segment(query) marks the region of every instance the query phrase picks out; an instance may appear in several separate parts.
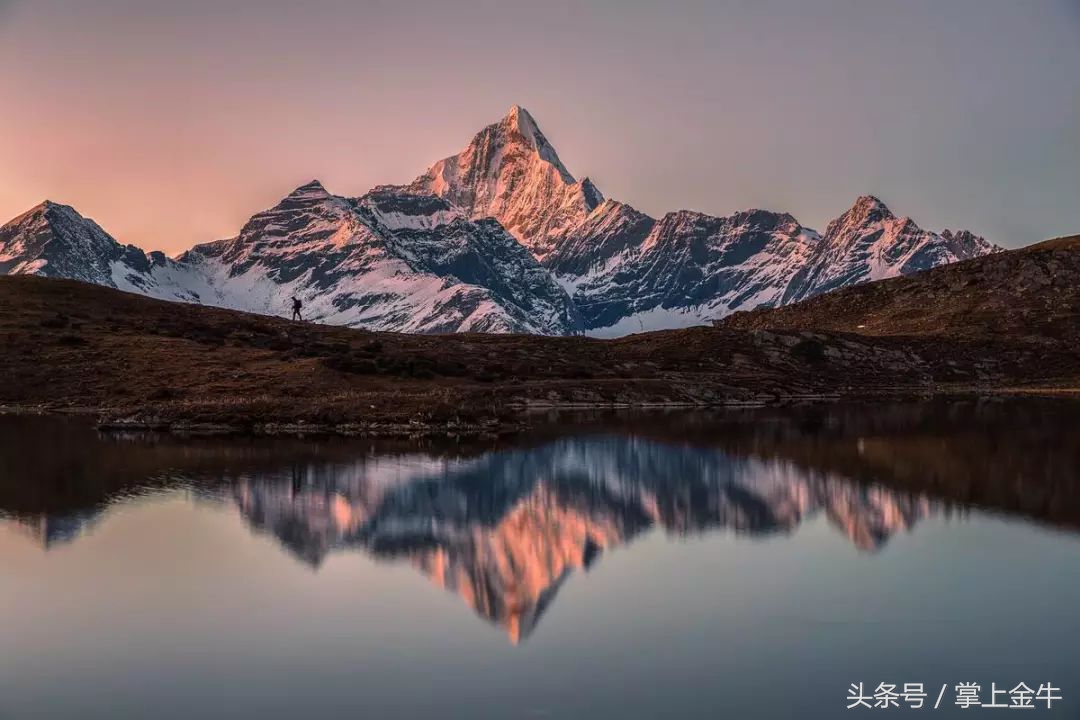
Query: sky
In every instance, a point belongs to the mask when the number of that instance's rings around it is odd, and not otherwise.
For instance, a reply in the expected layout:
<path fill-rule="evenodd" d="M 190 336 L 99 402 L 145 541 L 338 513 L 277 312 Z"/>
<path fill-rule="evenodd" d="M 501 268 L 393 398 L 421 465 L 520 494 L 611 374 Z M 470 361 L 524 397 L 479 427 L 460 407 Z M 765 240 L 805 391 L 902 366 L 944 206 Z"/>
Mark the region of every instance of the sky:
<path fill-rule="evenodd" d="M 604 193 L 654 215 L 685 208 L 721 215 L 756 206 L 793 213 L 803 224 L 821 229 L 862 194 L 873 194 L 928 229 L 967 228 L 1009 248 L 1080 231 L 1080 0 L 489 0 L 0 0 L 0 223 L 47 199 L 73 205 L 122 241 L 174 253 L 201 242 L 235 235 L 246 219 L 314 177 L 338 195 L 358 195 L 378 184 L 408 182 L 436 160 L 461 150 L 474 133 L 520 103 L 532 113 L 572 174 L 591 177 Z"/>

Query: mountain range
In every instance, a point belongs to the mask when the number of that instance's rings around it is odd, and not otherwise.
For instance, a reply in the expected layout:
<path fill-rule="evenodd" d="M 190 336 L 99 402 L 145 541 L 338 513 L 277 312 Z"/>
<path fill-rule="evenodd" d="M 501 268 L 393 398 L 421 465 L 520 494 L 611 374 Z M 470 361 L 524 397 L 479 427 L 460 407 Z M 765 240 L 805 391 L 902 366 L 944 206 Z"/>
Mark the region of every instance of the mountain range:
<path fill-rule="evenodd" d="M 589 178 L 574 179 L 529 112 L 515 105 L 504 118 L 480 131 L 462 152 L 439 161 L 407 186 L 379 186 L 360 198 L 335 197 L 316 181 L 297 188 L 274 207 L 253 216 L 236 237 L 198 245 L 174 258 L 121 243 L 73 208 L 47 201 L 0 227 L 0 274 L 32 274 L 81 280 L 162 299 L 198 303 L 264 314 L 286 314 L 292 295 L 304 301 L 306 319 L 359 328 L 413 332 L 479 332 L 614 336 L 638 331 L 703 324 L 736 311 L 784 305 L 850 285 L 907 274 L 996 252 L 1001 249 L 967 231 L 934 233 L 892 213 L 879 199 L 865 195 L 821 233 L 803 226 L 790 214 L 754 209 L 721 218 L 683 209 L 657 219 L 603 195 Z"/>

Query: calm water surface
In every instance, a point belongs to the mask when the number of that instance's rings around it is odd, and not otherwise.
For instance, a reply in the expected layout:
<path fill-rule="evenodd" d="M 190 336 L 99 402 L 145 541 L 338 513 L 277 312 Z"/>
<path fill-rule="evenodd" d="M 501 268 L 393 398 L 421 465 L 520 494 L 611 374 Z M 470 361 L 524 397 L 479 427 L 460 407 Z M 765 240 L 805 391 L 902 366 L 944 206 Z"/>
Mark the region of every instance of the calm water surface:
<path fill-rule="evenodd" d="M 516 440 L 461 445 L 378 444 L 339 440 L 208 440 L 100 435 L 84 422 L 0 417 L 0 719 L 22 718 L 824 718 L 881 712 L 846 709 L 851 683 L 923 683 L 932 706 L 943 683 L 950 684 L 940 709 L 892 710 L 893 714 L 957 715 L 955 684 L 976 681 L 986 703 L 991 689 L 1052 682 L 1064 699 L 1031 716 L 1080 718 L 1080 410 L 1066 403 L 1015 402 L 764 411 L 740 414 L 595 418 Z"/>

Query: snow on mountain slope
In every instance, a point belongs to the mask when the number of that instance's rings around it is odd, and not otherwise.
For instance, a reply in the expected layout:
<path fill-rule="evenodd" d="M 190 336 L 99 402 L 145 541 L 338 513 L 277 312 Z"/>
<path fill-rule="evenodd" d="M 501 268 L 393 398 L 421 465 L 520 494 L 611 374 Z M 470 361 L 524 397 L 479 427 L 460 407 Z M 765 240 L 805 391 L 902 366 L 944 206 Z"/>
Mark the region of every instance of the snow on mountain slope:
<path fill-rule="evenodd" d="M 316 181 L 297 189 L 276 206 L 251 218 L 236 238 L 196 246 L 179 260 L 202 273 L 216 292 L 209 303 L 264 314 L 287 314 L 294 295 L 305 304 L 304 318 L 323 323 L 408 332 L 523 332 L 543 334 L 571 334 L 580 330 L 580 319 L 568 296 L 514 239 L 492 220 L 473 222 L 440 197 L 405 194 L 388 187 L 378 189 L 359 199 L 332 196 Z"/>
<path fill-rule="evenodd" d="M 875 197 L 861 197 L 850 210 L 829 225 L 824 236 L 799 224 L 792 216 L 756 209 L 721 218 L 688 211 L 670 213 L 658 222 L 626 205 L 607 200 L 569 233 L 545 262 L 580 308 L 589 334 L 608 338 L 635 332 L 704 324 L 736 311 L 787 304 L 848 285 L 907 274 L 1001 250 L 967 231 L 934 233 L 923 230 L 908 218 L 897 218 Z"/>
<path fill-rule="evenodd" d="M 819 239 L 816 232 L 803 227 L 790 215 L 752 209 L 723 218 L 687 211 L 674 212 L 651 224 L 644 216 L 619 213 L 624 220 L 599 229 L 592 242 L 609 250 L 617 249 L 607 260 L 576 277 L 561 277 L 565 287 L 569 287 L 592 335 L 611 336 L 640 331 L 701 324 L 732 311 L 777 303 Z M 565 248 L 590 244 L 591 225 L 583 230 L 583 237 L 566 242 Z M 585 261 L 563 258 L 560 267 L 582 268 Z"/>
<path fill-rule="evenodd" d="M 70 206 L 46 201 L 0 227 L 0 274 L 30 274 L 80 280 L 169 300 L 198 301 L 202 284 L 192 272 L 159 252 L 146 253 L 138 247 L 121 245 L 93 221 L 82 216 Z"/>
<path fill-rule="evenodd" d="M 584 219 L 604 198 L 588 178 L 577 181 L 567 170 L 531 115 L 516 104 L 503 119 L 482 129 L 463 151 L 438 162 L 406 188 L 411 192 L 437 195 L 464 209 L 473 218 L 494 217 L 540 260 L 553 250 L 561 236 Z"/>
<path fill-rule="evenodd" d="M 601 272 L 626 253 L 637 249 L 644 241 L 656 224 L 656 220 L 626 204 L 607 198 L 563 237 L 560 243 L 543 261 L 544 266 L 561 278 L 581 278 Z"/>
<path fill-rule="evenodd" d="M 895 216 L 883 202 L 873 196 L 861 196 L 849 210 L 828 225 L 826 231 L 806 265 L 799 272 L 781 300 L 781 304 L 793 302 L 849 285 L 904 275 L 1000 251 L 998 247 L 967 231 L 935 233 L 921 229 L 909 218 Z"/>

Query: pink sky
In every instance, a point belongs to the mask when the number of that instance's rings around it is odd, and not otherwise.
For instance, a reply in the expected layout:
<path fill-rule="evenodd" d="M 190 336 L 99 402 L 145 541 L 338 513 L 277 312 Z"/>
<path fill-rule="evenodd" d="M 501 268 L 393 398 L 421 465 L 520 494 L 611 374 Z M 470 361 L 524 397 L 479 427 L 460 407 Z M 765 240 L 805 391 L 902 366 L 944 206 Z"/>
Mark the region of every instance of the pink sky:
<path fill-rule="evenodd" d="M 236 233 L 247 217 L 314 177 L 338 194 L 357 195 L 377 184 L 409 181 L 437 159 L 459 150 L 480 127 L 499 118 L 515 102 L 531 110 L 573 174 L 592 177 L 604 193 L 654 214 L 685 207 L 721 215 L 752 206 L 788 211 L 819 229 L 862 193 L 873 193 L 930 229 L 966 227 L 1009 247 L 1080 230 L 1080 14 L 1072 0 L 960 0 L 703 2 L 619 0 L 530 2 L 482 0 L 322 1 L 0 0 L 0 223 L 47 198 L 72 205 L 123 241 L 170 252 Z"/>

